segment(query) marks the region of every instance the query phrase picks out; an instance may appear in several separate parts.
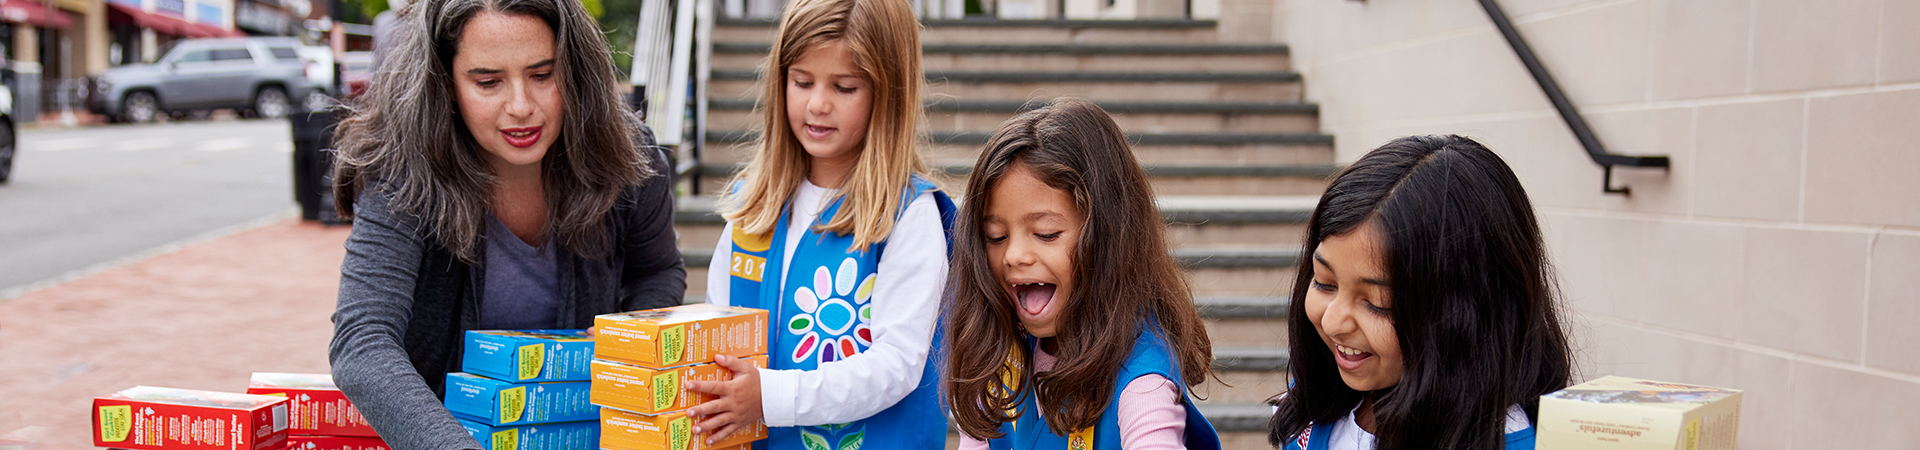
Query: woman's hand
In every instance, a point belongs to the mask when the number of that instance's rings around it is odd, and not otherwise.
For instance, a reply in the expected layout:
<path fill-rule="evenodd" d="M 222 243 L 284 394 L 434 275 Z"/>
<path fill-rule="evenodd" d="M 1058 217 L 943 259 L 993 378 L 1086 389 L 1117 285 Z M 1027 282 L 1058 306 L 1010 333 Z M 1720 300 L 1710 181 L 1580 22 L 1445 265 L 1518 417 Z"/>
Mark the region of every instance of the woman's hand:
<path fill-rule="evenodd" d="M 716 397 L 686 411 L 688 415 L 701 418 L 692 431 L 696 434 L 711 429 L 706 439 L 709 445 L 722 439 L 764 418 L 758 373 L 759 369 L 750 361 L 723 355 L 715 357 L 715 362 L 733 373 L 732 379 L 727 381 L 686 381 L 686 389 Z"/>

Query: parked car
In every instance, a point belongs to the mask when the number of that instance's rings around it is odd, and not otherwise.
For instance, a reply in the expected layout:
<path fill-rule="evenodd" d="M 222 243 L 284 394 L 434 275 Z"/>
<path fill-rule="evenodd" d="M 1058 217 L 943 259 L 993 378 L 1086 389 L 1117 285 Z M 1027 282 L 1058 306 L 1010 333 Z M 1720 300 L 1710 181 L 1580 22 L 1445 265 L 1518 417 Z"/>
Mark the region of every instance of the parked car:
<path fill-rule="evenodd" d="M 232 108 L 256 117 L 281 118 L 292 110 L 294 102 L 304 100 L 316 86 L 307 79 L 307 63 L 297 50 L 301 45 L 296 39 L 280 37 L 200 39 L 180 41 L 153 64 L 131 64 L 112 68 L 96 79 L 88 97 L 88 109 L 117 121 L 146 122 L 168 112 Z"/>

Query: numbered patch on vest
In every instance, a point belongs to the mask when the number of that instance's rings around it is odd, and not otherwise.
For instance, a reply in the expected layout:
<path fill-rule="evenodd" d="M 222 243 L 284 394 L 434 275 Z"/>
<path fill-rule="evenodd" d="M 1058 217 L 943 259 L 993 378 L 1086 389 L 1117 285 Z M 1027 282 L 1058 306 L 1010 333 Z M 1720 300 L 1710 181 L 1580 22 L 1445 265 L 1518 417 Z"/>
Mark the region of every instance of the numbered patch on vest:
<path fill-rule="evenodd" d="M 762 281 L 766 259 L 761 256 L 757 256 L 739 251 L 734 251 L 729 262 L 729 272 L 731 276 L 738 277 L 758 282 Z M 749 234 L 739 229 L 734 229 L 731 238 L 737 249 L 747 252 L 759 253 L 767 251 L 771 246 L 772 233 L 756 235 Z"/>

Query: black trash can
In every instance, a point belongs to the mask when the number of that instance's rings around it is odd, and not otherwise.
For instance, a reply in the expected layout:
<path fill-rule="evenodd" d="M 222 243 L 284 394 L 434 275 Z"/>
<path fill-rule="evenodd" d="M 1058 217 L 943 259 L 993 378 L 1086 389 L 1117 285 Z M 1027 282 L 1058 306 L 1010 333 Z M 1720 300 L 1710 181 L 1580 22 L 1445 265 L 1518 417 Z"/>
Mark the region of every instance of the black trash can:
<path fill-rule="evenodd" d="M 303 220 L 316 220 L 328 223 L 339 222 L 332 203 L 331 172 L 333 160 L 332 147 L 332 133 L 339 117 L 333 108 L 314 111 L 298 111 L 288 116 L 294 145 L 292 166 L 294 197 L 301 210 Z"/>

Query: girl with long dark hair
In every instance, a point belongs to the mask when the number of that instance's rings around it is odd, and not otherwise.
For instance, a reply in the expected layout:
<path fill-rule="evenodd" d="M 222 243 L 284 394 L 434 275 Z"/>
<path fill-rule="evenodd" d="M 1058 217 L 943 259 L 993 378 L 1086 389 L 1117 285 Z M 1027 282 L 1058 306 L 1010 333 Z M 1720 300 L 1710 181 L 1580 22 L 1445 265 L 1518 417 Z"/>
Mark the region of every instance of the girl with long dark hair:
<path fill-rule="evenodd" d="M 1168 250 L 1163 223 L 1145 171 L 1136 163 L 1122 131 L 1102 109 L 1084 100 L 1062 99 L 1009 120 L 991 137 L 968 181 L 966 202 L 957 225 L 950 299 L 945 312 L 948 339 L 943 395 L 963 436 L 962 449 L 1022 449 L 1219 448 L 1217 433 L 1194 407 L 1188 391 L 1210 375 L 1211 346 L 1183 272 Z"/>
<path fill-rule="evenodd" d="M 1552 276 L 1532 206 L 1514 173 L 1496 154 L 1471 139 L 1451 135 L 1403 137 L 1372 151 L 1336 175 L 1312 215 L 1292 297 L 1289 319 L 1291 387 L 1273 400 L 1278 409 L 1270 424 L 1270 442 L 1291 449 L 1531 449 L 1539 396 L 1570 385 L 1572 367 L 1569 345 L 1556 303 Z"/>
<path fill-rule="evenodd" d="M 425 0 L 407 6 L 386 62 L 339 129 L 336 197 L 343 216 L 353 217 L 329 356 L 336 382 L 375 429 L 394 449 L 483 449 L 439 403 L 446 373 L 459 370 L 463 331 L 482 329 L 588 328 L 594 315 L 681 304 L 685 289 L 684 272 L 672 228 L 674 209 L 668 165 L 649 135 L 616 95 L 618 79 L 598 26 L 577 0 Z"/>

